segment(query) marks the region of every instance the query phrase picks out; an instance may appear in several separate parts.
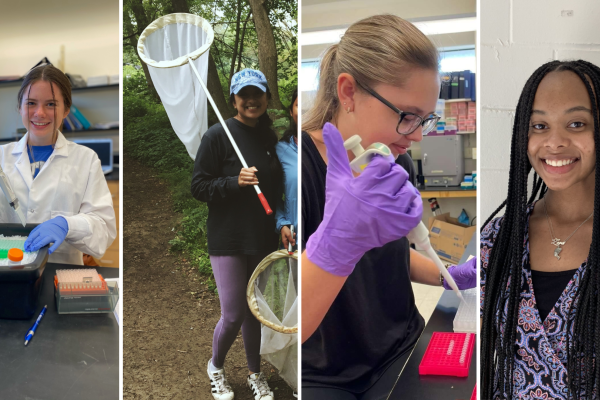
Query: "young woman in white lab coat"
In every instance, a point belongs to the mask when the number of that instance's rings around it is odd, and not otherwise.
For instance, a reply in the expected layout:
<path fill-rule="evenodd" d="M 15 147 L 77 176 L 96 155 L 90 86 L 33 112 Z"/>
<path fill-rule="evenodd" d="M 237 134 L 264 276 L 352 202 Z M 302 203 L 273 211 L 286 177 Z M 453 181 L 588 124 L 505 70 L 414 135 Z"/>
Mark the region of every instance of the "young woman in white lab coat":
<path fill-rule="evenodd" d="M 0 146 L 0 165 L 6 174 L 23 210 L 28 224 L 40 224 L 30 234 L 25 244 L 25 251 L 34 251 L 51 243 L 49 262 L 83 265 L 83 252 L 100 259 L 116 237 L 116 220 L 111 196 L 97 155 L 93 150 L 68 141 L 60 131 L 63 120 L 69 112 L 71 104 L 71 86 L 67 77 L 59 70 L 51 65 L 42 65 L 31 70 L 25 78 L 18 95 L 18 109 L 28 133 L 19 141 Z M 6 201 L 2 200 L 0 204 L 0 223 L 20 223 L 19 217 Z"/>

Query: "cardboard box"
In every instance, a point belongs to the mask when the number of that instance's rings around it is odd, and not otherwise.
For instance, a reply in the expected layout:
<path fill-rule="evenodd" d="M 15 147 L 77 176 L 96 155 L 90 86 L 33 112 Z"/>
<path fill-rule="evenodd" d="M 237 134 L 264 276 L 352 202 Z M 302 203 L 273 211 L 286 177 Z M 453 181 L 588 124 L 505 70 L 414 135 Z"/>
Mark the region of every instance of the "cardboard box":
<path fill-rule="evenodd" d="M 441 215 L 430 218 L 428 223 L 430 243 L 440 258 L 456 264 L 461 258 L 472 236 L 476 230 L 476 226 L 467 226 L 458 222 L 457 218 L 450 217 L 449 212 Z"/>

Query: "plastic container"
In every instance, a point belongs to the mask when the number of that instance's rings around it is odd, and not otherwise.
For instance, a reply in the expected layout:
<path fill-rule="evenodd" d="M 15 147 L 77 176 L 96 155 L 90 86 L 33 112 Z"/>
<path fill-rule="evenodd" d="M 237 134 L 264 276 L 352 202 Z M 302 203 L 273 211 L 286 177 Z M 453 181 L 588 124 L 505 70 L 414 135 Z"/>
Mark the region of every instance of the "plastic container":
<path fill-rule="evenodd" d="M 436 105 L 436 110 L 435 112 L 441 117 L 441 121 L 445 119 L 445 100 L 441 99 L 438 99 Z"/>
<path fill-rule="evenodd" d="M 27 264 L 20 262 L 11 261 L 9 265 L 0 265 L 0 319 L 28 319 L 32 317 L 38 308 L 38 303 L 39 297 L 42 287 L 43 274 L 48 257 L 48 246 L 39 250 L 37 256 L 34 261 Z M 28 236 L 31 231 L 38 225 L 36 224 L 28 224 L 24 227 L 19 224 L 0 224 L 0 234 L 7 236 Z"/>
<path fill-rule="evenodd" d="M 478 291 L 476 287 L 471 289 L 461 291 L 466 303 L 461 302 L 456 313 L 453 324 L 453 328 L 454 332 L 471 333 L 476 333 L 476 323 L 479 313 L 477 312 L 478 308 Z"/>
<path fill-rule="evenodd" d="M 117 282 L 106 282 L 102 276 L 97 273 L 95 269 L 74 269 L 72 270 L 57 270 L 57 275 L 54 277 L 55 297 L 58 314 L 106 313 L 113 312 L 118 301 L 119 293 Z M 71 275 L 71 279 L 66 281 L 63 277 Z"/>
<path fill-rule="evenodd" d="M 419 375 L 441 375 L 463 377 L 468 377 L 475 339 L 475 335 L 470 333 L 458 333 L 434 332 L 419 367 Z"/>
<path fill-rule="evenodd" d="M 456 134 L 457 130 L 457 126 L 450 125 L 446 125 L 445 131 L 445 135 L 451 135 Z"/>

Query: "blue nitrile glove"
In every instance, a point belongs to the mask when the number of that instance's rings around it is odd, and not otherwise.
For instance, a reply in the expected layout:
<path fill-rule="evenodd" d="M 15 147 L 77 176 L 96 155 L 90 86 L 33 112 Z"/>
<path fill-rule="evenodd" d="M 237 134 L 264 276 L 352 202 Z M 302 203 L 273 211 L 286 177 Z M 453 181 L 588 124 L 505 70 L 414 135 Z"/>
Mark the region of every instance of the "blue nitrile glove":
<path fill-rule="evenodd" d="M 422 201 L 419 193 L 409 181 L 407 172 L 400 166 L 382 157 L 375 157 L 358 177 L 353 176 L 342 137 L 336 127 L 328 123 L 323 128 L 323 136 L 327 151 L 328 163 L 326 181 L 326 201 L 323 220 L 313 235 L 309 238 L 306 248 L 308 259 L 324 270 L 339 276 L 348 276 L 353 270 L 356 264 L 367 251 L 403 237 L 421 221 L 422 209 Z"/>
<path fill-rule="evenodd" d="M 32 230 L 24 244 L 25 251 L 30 252 L 35 251 L 50 243 L 55 243 L 48 249 L 48 254 L 52 254 L 61 244 L 65 239 L 68 232 L 68 223 L 64 217 L 59 216 L 44 222 Z"/>
<path fill-rule="evenodd" d="M 463 264 L 449 267 L 448 271 L 455 281 L 457 285 L 460 290 L 468 289 L 476 287 L 477 283 L 478 274 L 477 273 L 476 258 L 473 258 Z M 443 285 L 446 290 L 453 290 L 444 279 Z"/>

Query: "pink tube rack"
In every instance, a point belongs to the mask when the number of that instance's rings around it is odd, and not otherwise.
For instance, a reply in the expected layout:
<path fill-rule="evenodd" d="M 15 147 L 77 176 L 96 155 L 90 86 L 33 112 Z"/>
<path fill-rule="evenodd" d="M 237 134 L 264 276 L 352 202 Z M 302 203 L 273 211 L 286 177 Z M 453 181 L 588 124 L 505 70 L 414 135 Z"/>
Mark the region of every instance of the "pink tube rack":
<path fill-rule="evenodd" d="M 475 335 L 470 333 L 460 333 L 434 332 L 419 367 L 419 373 L 422 375 L 445 375 L 461 377 L 468 377 L 469 371 L 475 339 Z"/>

